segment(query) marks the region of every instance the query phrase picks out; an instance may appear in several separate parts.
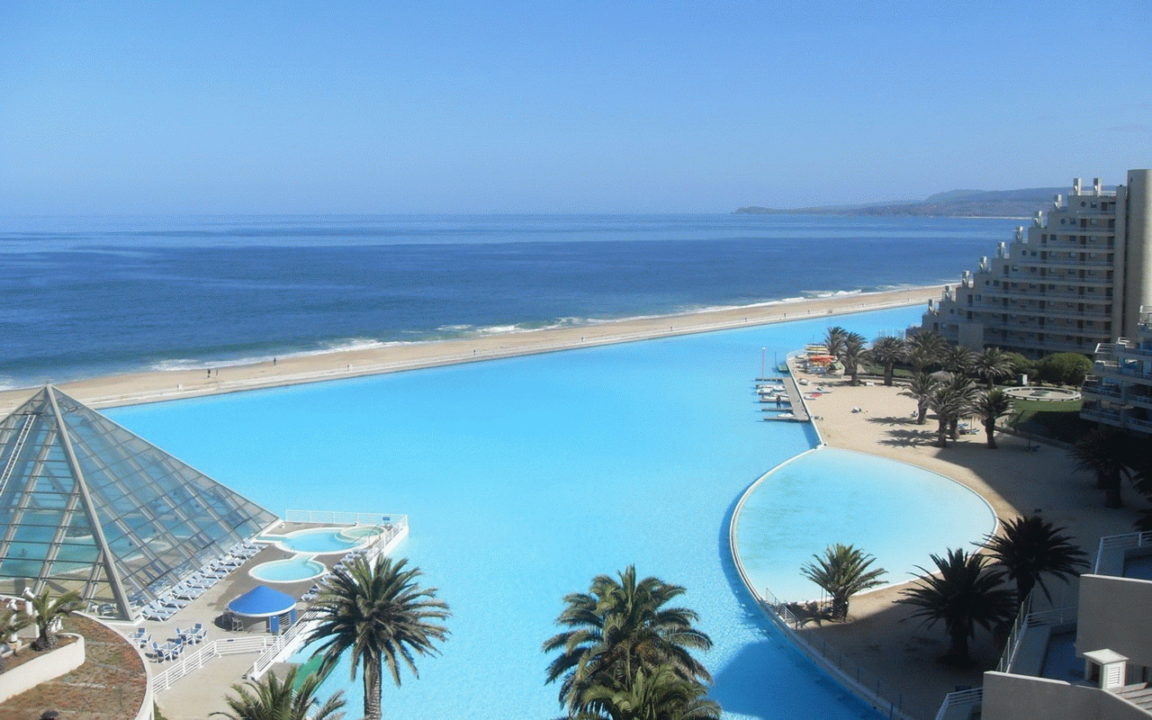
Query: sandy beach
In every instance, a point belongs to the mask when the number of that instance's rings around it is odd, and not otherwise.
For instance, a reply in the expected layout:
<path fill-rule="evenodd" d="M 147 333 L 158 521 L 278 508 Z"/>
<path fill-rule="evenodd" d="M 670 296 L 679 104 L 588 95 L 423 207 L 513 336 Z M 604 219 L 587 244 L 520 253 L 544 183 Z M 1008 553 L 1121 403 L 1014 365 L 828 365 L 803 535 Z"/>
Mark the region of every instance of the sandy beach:
<path fill-rule="evenodd" d="M 964 434 L 947 448 L 934 447 L 936 422 L 932 414 L 924 425 L 916 425 L 913 413 L 917 404 L 898 387 L 886 387 L 879 383 L 852 387 L 847 380 L 830 380 L 797 371 L 797 377 L 808 377 L 832 391 L 807 404 L 827 445 L 882 456 L 930 470 L 969 487 L 987 500 L 1001 521 L 1023 514 L 1037 513 L 1068 532 L 1090 557 L 1094 557 L 1101 536 L 1128 533 L 1144 502 L 1129 490 L 1126 509 L 1110 510 L 1103 507 L 1103 497 L 1090 474 L 1075 470 L 1065 448 L 1032 442 L 1001 433 L 997 435 L 998 450 L 987 449 L 984 433 Z M 892 586 L 852 598 L 849 623 L 804 626 L 798 635 L 850 675 L 862 672 L 862 683 L 873 688 L 878 680 L 886 697 L 900 704 L 910 718 L 927 720 L 934 717 L 945 694 L 962 687 L 980 687 L 983 670 L 995 665 L 1000 653 L 988 633 L 979 629 L 971 649 L 978 666 L 964 671 L 937 662 L 947 649 L 947 638 L 942 625 L 925 628 L 919 618 L 912 618 L 913 607 L 893 604 L 902 587 Z M 1053 607 L 1075 603 L 1075 587 L 1052 581 Z M 946 547 L 925 547 L 922 566 L 933 567 L 929 554 L 945 554 Z M 906 585 L 911 576 L 888 579 Z"/>
<path fill-rule="evenodd" d="M 212 369 L 143 372 L 60 383 L 59 388 L 88 405 L 99 408 L 153 402 L 417 369 L 426 367 L 496 359 L 506 357 L 761 325 L 807 318 L 923 304 L 940 296 L 943 286 L 924 286 L 883 292 L 851 294 L 804 300 L 770 303 L 681 314 L 645 317 L 577 326 L 487 335 L 454 340 L 403 344 L 319 354 L 289 356 L 272 361 L 243 365 L 225 365 Z M 35 391 L 35 387 L 0 392 L 0 415 L 8 413 Z"/>

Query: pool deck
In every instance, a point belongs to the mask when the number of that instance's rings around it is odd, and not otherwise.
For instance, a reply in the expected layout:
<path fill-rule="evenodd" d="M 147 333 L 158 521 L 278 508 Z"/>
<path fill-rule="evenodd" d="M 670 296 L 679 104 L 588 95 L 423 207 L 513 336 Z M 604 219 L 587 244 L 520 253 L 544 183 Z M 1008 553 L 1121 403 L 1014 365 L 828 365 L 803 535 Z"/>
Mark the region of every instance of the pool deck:
<path fill-rule="evenodd" d="M 275 637 L 263 630 L 263 621 L 254 621 L 248 629 L 234 631 L 223 622 L 229 602 L 260 584 L 267 584 L 282 592 L 298 598 L 316 583 L 315 579 L 292 582 L 267 583 L 253 578 L 248 572 L 261 563 L 295 557 L 300 553 L 283 551 L 274 544 L 266 544 L 260 551 L 166 621 L 144 621 L 138 624 L 110 623 L 112 627 L 126 635 L 143 626 L 155 641 L 162 645 L 177 636 L 176 628 L 187 629 L 199 621 L 209 630 L 204 642 Z M 228 710 L 225 700 L 232 685 L 239 684 L 259 655 L 256 650 L 246 653 L 222 655 L 213 659 L 176 682 L 171 688 L 156 695 L 156 701 L 167 720 L 201 720 L 216 712 Z M 329 527 L 331 523 L 302 523 L 282 521 L 270 534 L 283 534 L 299 530 Z M 343 553 L 326 553 L 312 557 L 329 569 L 343 557 Z M 180 661 L 160 662 L 148 659 L 148 670 L 154 675 L 165 671 Z M 298 612 L 304 612 L 305 603 L 297 603 Z M 192 647 L 188 652 L 195 651 L 201 644 Z"/>
<path fill-rule="evenodd" d="M 1064 527 L 1089 555 L 1094 555 L 1100 536 L 1129 532 L 1143 502 L 1130 492 L 1125 501 L 1134 507 L 1108 511 L 1091 475 L 1074 470 L 1065 449 L 1045 444 L 1039 446 L 1009 435 L 997 434 L 998 450 L 987 449 L 984 433 L 963 435 L 946 449 L 934 447 L 936 422 L 931 415 L 924 426 L 914 423 L 915 399 L 901 394 L 902 388 L 879 384 L 851 386 L 848 380 L 820 378 L 818 383 L 834 391 L 807 402 L 825 442 L 830 446 L 868 453 L 911 464 L 956 480 L 985 497 L 1001 520 L 1037 511 L 1054 524 Z M 851 623 L 810 625 L 799 630 L 799 636 L 815 646 L 822 647 L 842 665 L 863 668 L 886 686 L 912 719 L 932 720 L 945 694 L 963 686 L 980 687 L 983 670 L 994 666 L 1000 654 L 987 633 L 979 630 L 971 648 L 978 665 L 967 671 L 942 665 L 937 659 L 946 651 L 947 639 L 941 624 L 928 629 L 911 616 L 913 608 L 892 603 L 901 593 L 898 585 L 855 596 L 850 606 Z M 1053 583 L 1054 604 L 1060 605 L 1065 592 L 1074 598 L 1074 588 Z M 924 548 L 924 566 L 932 565 L 928 554 L 943 554 L 947 548 Z M 808 377 L 813 384 L 817 376 L 794 370 L 797 378 Z"/>

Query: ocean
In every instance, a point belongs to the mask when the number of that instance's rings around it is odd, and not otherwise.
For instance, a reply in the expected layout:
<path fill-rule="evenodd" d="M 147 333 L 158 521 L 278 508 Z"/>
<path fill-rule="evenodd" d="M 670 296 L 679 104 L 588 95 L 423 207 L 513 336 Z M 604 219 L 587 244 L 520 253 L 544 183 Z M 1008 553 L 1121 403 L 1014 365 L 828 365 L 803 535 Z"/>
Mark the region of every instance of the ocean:
<path fill-rule="evenodd" d="M 0 388 L 142 370 L 181 369 L 242 363 L 292 354 L 604 321 L 623 318 L 952 281 L 1009 236 L 1020 220 L 1002 219 L 713 215 L 569 216 L 285 216 L 0 218 Z"/>

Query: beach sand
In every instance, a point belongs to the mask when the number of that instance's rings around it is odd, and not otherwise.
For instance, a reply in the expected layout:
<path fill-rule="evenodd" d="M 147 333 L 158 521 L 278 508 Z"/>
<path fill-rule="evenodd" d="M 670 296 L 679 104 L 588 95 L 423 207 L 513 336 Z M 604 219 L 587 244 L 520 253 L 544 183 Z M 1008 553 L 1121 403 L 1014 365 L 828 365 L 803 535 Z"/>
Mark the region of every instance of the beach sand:
<path fill-rule="evenodd" d="M 984 432 L 963 435 L 946 449 L 934 447 L 936 422 L 931 412 L 925 425 L 915 424 L 916 401 L 897 387 L 886 387 L 879 383 L 852 387 L 847 380 L 831 380 L 797 371 L 797 378 L 806 377 L 832 391 L 807 404 L 827 445 L 863 452 L 911 464 L 953 479 L 980 494 L 1002 520 L 1035 512 L 1066 530 L 1090 557 L 1094 557 L 1101 536 L 1130 532 L 1143 502 L 1130 491 L 1126 500 L 1132 508 L 1105 510 L 1101 491 L 1095 489 L 1093 476 L 1076 470 L 1065 448 L 1038 443 L 998 432 L 999 450 L 987 449 Z M 979 666 L 964 671 L 937 662 L 947 649 L 947 637 L 941 624 L 928 628 L 912 615 L 912 606 L 893 604 L 902 588 L 890 586 L 852 598 L 849 624 L 805 625 L 798 635 L 853 677 L 859 669 L 862 684 L 873 688 L 879 680 L 885 696 L 901 705 L 912 719 L 933 719 L 945 694 L 964 686 L 981 687 L 983 670 L 993 667 L 1001 654 L 986 631 L 978 630 L 971 650 Z M 1049 581 L 1054 607 L 1075 604 L 1075 586 Z M 924 547 L 922 566 L 932 568 L 930 554 L 944 555 L 946 547 Z M 911 576 L 886 578 L 905 587 Z"/>
<path fill-rule="evenodd" d="M 926 286 L 883 292 L 854 294 L 598 323 L 578 326 L 496 334 L 453 340 L 401 344 L 320 354 L 287 356 L 270 362 L 215 367 L 210 374 L 206 369 L 143 372 L 95 378 L 58 384 L 64 392 L 95 408 L 111 407 L 369 375 L 601 345 L 752 326 L 822 316 L 921 304 L 940 296 L 943 286 Z M 0 418 L 29 397 L 36 388 L 0 392 Z"/>

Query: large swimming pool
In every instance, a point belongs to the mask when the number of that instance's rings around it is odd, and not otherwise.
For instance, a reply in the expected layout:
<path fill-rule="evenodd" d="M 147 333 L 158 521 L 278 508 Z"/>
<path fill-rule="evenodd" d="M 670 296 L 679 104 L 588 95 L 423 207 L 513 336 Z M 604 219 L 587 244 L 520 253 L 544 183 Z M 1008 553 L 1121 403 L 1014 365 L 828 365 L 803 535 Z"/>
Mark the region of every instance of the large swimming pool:
<path fill-rule="evenodd" d="M 412 372 L 387 376 L 120 409 L 108 414 L 156 444 L 277 512 L 290 508 L 409 513 L 412 536 L 401 549 L 452 606 L 451 636 L 440 657 L 419 659 L 420 679 L 405 677 L 403 687 L 384 686 L 386 714 L 413 720 L 543 718 L 559 715 L 555 686 L 543 685 L 548 657 L 539 652 L 567 593 L 586 590 L 591 577 L 635 563 L 639 571 L 688 587 L 683 603 L 697 610 L 716 647 L 703 658 L 717 680 L 712 694 L 733 718 L 874 718 L 872 712 L 796 652 L 763 618 L 738 579 L 728 548 L 728 526 L 734 503 L 762 473 L 815 444 L 810 429 L 803 425 L 764 422 L 751 385 L 760 368 L 762 346 L 768 359 L 821 337 L 829 321 L 812 321 Z M 834 322 L 872 337 L 882 330 L 900 329 L 919 317 L 918 308 L 835 318 Z M 346 669 L 336 669 L 326 689 L 349 688 L 349 717 L 359 714 L 360 688 L 349 682 Z M 903 540 L 928 552 L 941 550 L 941 542 L 928 527 L 926 536 Z"/>
<path fill-rule="evenodd" d="M 767 587 L 781 601 L 802 601 L 819 599 L 822 590 L 799 574 L 799 569 L 832 542 L 855 545 L 875 557 L 874 567 L 888 570 L 882 579 L 888 584 L 907 582 L 917 572 L 916 567 L 930 565 L 925 547 L 916 540 L 932 538 L 929 552 L 940 554 L 950 547 L 971 548 L 970 542 L 994 531 L 997 520 L 990 506 L 979 496 L 961 484 L 917 467 L 847 450 L 824 448 L 796 457 L 767 475 L 748 495 L 738 515 L 736 543 L 746 574 L 757 589 Z"/>

